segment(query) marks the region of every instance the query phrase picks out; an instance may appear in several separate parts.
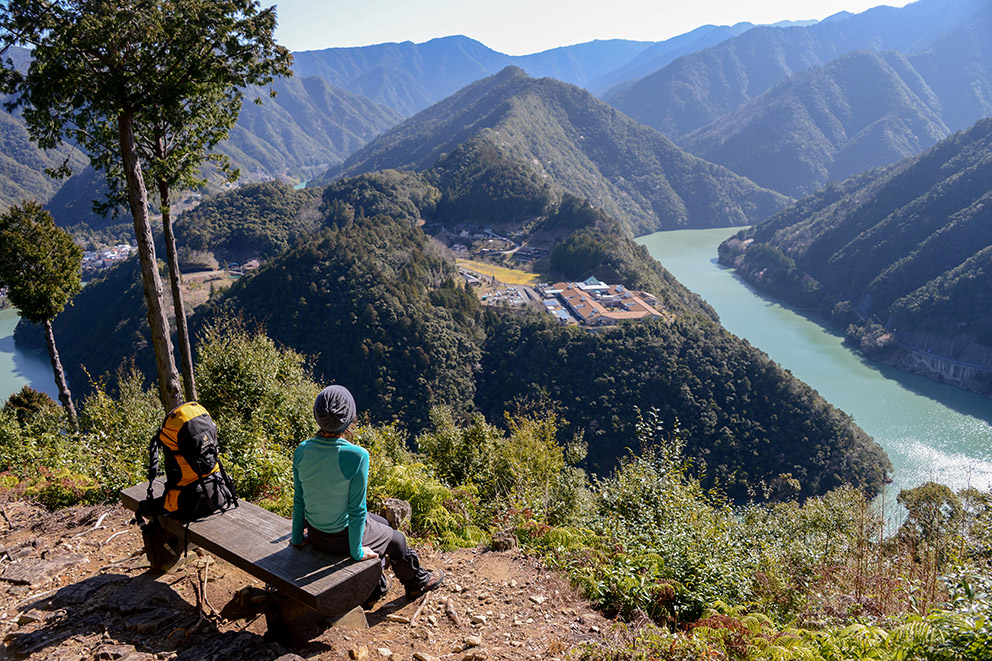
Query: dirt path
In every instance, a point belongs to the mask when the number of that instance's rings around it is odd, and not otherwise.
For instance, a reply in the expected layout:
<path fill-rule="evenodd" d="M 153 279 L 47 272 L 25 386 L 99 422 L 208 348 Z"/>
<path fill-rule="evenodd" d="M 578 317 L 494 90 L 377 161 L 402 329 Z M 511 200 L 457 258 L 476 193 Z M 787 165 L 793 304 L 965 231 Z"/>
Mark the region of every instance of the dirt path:
<path fill-rule="evenodd" d="M 225 620 L 218 614 L 244 586 L 263 587 L 253 578 L 213 556 L 190 553 L 183 565 L 160 577 L 148 572 L 137 527 L 129 524 L 131 513 L 119 507 L 76 507 L 52 513 L 28 502 L 5 502 L 0 523 L 0 632 L 4 643 L 3 658 L 147 661 L 151 659 L 317 659 L 420 660 L 545 659 L 565 658 L 578 644 L 598 640 L 610 625 L 568 586 L 562 577 L 516 551 L 494 552 L 472 549 L 443 553 L 420 549 L 424 567 L 442 567 L 448 575 L 443 586 L 430 595 L 416 622 L 411 622 L 422 601 L 408 601 L 396 580 L 390 593 L 367 613 L 369 629 L 331 628 L 312 641 L 289 648 L 264 638 L 265 626 L 263 617 Z M 206 576 L 204 607 L 200 610 L 196 593 Z"/>

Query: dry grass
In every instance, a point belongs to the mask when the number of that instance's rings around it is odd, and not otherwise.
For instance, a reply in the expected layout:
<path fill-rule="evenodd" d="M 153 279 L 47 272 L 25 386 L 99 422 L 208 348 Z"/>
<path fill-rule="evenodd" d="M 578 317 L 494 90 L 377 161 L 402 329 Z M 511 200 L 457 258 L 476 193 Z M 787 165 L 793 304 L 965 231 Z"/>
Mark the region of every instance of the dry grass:
<path fill-rule="evenodd" d="M 504 267 L 482 262 L 464 259 L 457 259 L 457 265 L 462 268 L 490 277 L 495 277 L 497 281 L 505 284 L 520 285 L 530 285 L 538 281 L 538 275 L 521 270 Z"/>
<path fill-rule="evenodd" d="M 184 285 L 183 290 L 183 296 L 188 309 L 193 309 L 208 301 L 211 285 L 217 290 L 227 289 L 234 282 L 234 278 L 221 269 L 216 271 L 206 271 L 183 274 Z"/>

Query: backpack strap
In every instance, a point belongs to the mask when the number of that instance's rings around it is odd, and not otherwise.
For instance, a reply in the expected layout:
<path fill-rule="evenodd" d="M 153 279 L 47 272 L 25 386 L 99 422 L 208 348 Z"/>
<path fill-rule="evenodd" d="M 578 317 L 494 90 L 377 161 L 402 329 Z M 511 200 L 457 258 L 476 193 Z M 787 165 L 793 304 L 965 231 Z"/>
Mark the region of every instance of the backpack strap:
<path fill-rule="evenodd" d="M 153 435 L 149 445 L 149 460 L 147 477 L 148 479 L 147 496 L 147 500 L 153 499 L 153 482 L 158 476 L 160 456 L 160 447 L 161 443 L 158 432 Z"/>

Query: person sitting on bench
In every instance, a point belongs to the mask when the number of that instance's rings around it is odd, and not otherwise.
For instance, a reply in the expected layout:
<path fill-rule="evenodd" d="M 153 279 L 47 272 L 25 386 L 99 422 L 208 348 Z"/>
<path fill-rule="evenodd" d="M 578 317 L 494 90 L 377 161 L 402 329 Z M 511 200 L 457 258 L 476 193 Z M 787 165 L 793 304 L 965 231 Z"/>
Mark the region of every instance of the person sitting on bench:
<path fill-rule="evenodd" d="M 384 571 L 378 586 L 365 604 L 371 604 L 389 591 L 390 583 L 385 573 L 385 557 L 389 558 L 395 576 L 404 585 L 407 598 L 415 598 L 438 587 L 444 579 L 443 570 L 429 571 L 421 567 L 416 552 L 407 546 L 405 534 L 391 528 L 385 518 L 366 512 L 366 496 L 370 456 L 365 449 L 353 443 L 356 413 L 356 406 L 352 395 L 344 386 L 334 385 L 324 389 L 317 397 L 314 406 L 314 415 L 320 430 L 316 436 L 301 443 L 295 451 L 293 464 L 294 498 L 291 544 L 298 548 L 310 542 L 317 548 L 336 555 L 349 555 L 356 560 L 380 557 Z"/>

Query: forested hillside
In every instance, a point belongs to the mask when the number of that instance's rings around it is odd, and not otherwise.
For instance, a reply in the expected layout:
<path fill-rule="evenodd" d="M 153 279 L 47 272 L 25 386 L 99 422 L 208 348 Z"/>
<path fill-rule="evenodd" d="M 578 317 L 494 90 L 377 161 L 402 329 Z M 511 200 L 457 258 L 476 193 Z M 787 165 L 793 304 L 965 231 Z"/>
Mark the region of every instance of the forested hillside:
<path fill-rule="evenodd" d="M 892 363 L 913 366 L 915 349 L 983 368 L 978 373 L 965 375 L 962 385 L 992 394 L 992 328 L 988 316 L 992 282 L 988 265 L 992 247 L 992 118 L 945 139 L 917 157 L 831 185 L 721 246 L 721 259 L 761 287 L 808 308 L 817 309 L 840 325 L 854 324 L 848 333 L 863 349 Z M 940 374 L 939 365 L 915 366 L 914 370 Z"/>
<path fill-rule="evenodd" d="M 790 77 L 720 119 L 683 137 L 682 144 L 688 151 L 725 166 L 761 185 L 794 197 L 809 195 L 830 181 L 840 181 L 856 173 L 913 156 L 951 133 L 942 119 L 942 103 L 905 56 L 895 52 L 854 51 L 823 66 L 813 67 Z"/>
<path fill-rule="evenodd" d="M 46 203 L 59 188 L 62 183 L 48 177 L 44 170 L 58 168 L 68 157 L 71 167 L 80 168 L 86 164 L 86 158 L 76 150 L 65 147 L 48 151 L 41 150 L 30 140 L 25 123 L 17 113 L 7 112 L 1 105 L 9 100 L 6 95 L 0 94 L 0 211 L 27 199 L 35 199 Z M 29 61 L 29 52 L 24 48 L 10 47 L 1 54 L 4 59 L 10 59 L 15 68 L 22 70 L 27 68 Z"/>
<path fill-rule="evenodd" d="M 539 216 L 548 203 L 566 191 L 590 201 L 619 220 L 627 233 L 640 234 L 664 228 L 707 227 L 755 223 L 785 205 L 785 198 L 727 170 L 687 154 L 662 135 L 636 123 L 577 87 L 549 79 L 534 80 L 517 68 L 511 68 L 469 86 L 392 129 L 349 158 L 342 167 L 327 173 L 330 178 L 389 168 L 430 171 L 444 197 L 460 200 L 461 206 L 451 208 L 451 216 L 469 220 L 495 222 Z"/>
<path fill-rule="evenodd" d="M 632 444 L 638 410 L 658 409 L 666 425 L 679 420 L 688 433 L 688 451 L 707 466 L 707 483 L 721 483 L 733 497 L 746 498 L 748 489 L 787 473 L 799 481 L 802 495 L 817 494 L 847 481 L 874 492 L 881 484 L 889 465 L 884 454 L 853 422 L 759 352 L 721 328 L 712 309 L 685 288 L 620 231 L 614 219 L 569 195 L 537 223 L 561 231 L 561 239 L 551 256 L 553 267 L 564 277 L 582 277 L 592 273 L 614 276 L 630 286 L 649 287 L 666 311 L 665 320 L 599 334 L 559 327 L 544 314 L 493 310 L 484 314 L 474 293 L 465 289 L 445 249 L 422 232 L 418 224 L 438 213 L 441 194 L 423 175 L 389 171 L 337 181 L 323 191 L 319 224 L 291 248 L 216 296 L 193 317 L 194 332 L 201 336 L 207 327 L 236 323 L 259 328 L 279 344 L 309 356 L 317 381 L 347 383 L 376 422 L 397 422 L 414 434 L 428 424 L 431 407 L 444 405 L 462 417 L 481 410 L 492 421 L 520 408 L 553 406 L 560 414 L 565 435 L 580 434 L 589 445 L 588 465 L 601 471 L 611 468 Z M 77 389 L 86 390 L 82 363 L 93 377 L 117 369 L 123 346 L 141 370 L 152 371 L 136 268 L 126 264 L 87 286 L 75 305 L 56 319 L 64 360 Z M 271 185 L 225 194 L 204 210 L 225 219 L 224 209 L 249 209 L 261 218 L 289 217 L 295 199 L 314 193 L 273 189 Z M 83 334 L 71 330 L 99 308 L 101 323 Z M 212 242 L 224 242 L 225 233 L 203 215 Z"/>
<path fill-rule="evenodd" d="M 230 262 L 243 262 L 254 258 L 263 259 L 274 257 L 285 251 L 302 238 L 309 237 L 321 223 L 316 209 L 319 199 L 319 191 L 312 189 L 295 190 L 288 185 L 276 181 L 244 186 L 207 199 L 193 209 L 182 214 L 176 222 L 176 242 L 183 250 L 210 252 L 219 259 Z"/>
<path fill-rule="evenodd" d="M 268 89 L 256 89 L 248 91 L 239 119 L 228 140 L 219 146 L 219 151 L 228 155 L 249 182 L 276 177 L 306 180 L 322 172 L 329 166 L 338 163 L 383 131 L 397 124 L 403 118 L 400 114 L 369 99 L 330 85 L 321 78 L 295 76 L 276 80 L 272 86 L 277 96 L 270 97 Z M 262 100 L 260 104 L 253 103 L 256 98 Z"/>
<path fill-rule="evenodd" d="M 989 19 L 992 8 L 986 0 L 920 0 L 901 8 L 880 6 L 858 14 L 820 22 L 813 26 L 781 28 L 758 27 L 708 49 L 682 57 L 607 99 L 610 103 L 631 117 L 678 140 L 694 130 L 719 119 L 787 77 L 815 65 L 823 65 L 852 50 L 894 50 L 910 57 L 920 57 L 919 71 L 946 105 L 944 120 L 951 130 L 960 130 L 990 112 Z"/>

